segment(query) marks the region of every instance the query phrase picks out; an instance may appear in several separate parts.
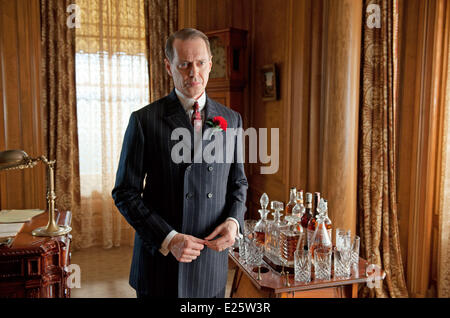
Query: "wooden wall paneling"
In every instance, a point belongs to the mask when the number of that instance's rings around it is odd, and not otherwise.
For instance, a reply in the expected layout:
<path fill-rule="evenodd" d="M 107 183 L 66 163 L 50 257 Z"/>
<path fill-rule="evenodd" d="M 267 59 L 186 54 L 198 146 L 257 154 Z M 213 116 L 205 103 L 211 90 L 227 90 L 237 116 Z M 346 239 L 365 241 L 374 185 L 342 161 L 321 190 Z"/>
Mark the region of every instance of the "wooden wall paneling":
<path fill-rule="evenodd" d="M 251 16 L 253 1 L 245 0 L 196 0 L 196 13 L 197 27 L 204 32 L 232 28 L 249 30 L 251 21 Z"/>
<path fill-rule="evenodd" d="M 329 214 L 335 228 L 343 228 L 350 229 L 354 234 L 356 227 L 357 180 L 357 162 L 358 130 L 360 65 L 361 30 L 362 16 L 362 1 L 348 0 L 337 1 L 325 0 L 324 4 L 325 18 L 323 44 L 325 48 L 323 57 L 324 67 L 322 85 L 323 99 L 321 111 L 321 130 L 323 134 L 323 141 L 320 171 L 320 186 L 323 196 L 329 200 Z"/>
<path fill-rule="evenodd" d="M 247 45 L 248 51 L 248 79 L 245 93 L 247 98 L 248 103 L 246 107 L 244 122 L 246 123 L 245 128 L 254 127 L 252 119 L 253 115 L 256 110 L 253 106 L 255 97 L 254 94 L 254 85 L 253 83 L 256 75 L 256 71 L 254 67 L 255 46 L 256 26 L 256 21 L 254 13 L 256 9 L 256 0 L 250 0 L 251 6 L 248 15 L 251 19 L 248 23 L 248 41 Z M 247 196 L 247 207 L 246 218 L 253 218 L 260 219 L 256 211 L 260 208 L 259 199 L 264 192 L 261 192 L 251 187 L 251 176 L 255 171 L 255 164 L 246 163 L 246 174 L 249 184 Z M 248 158 L 248 150 L 246 150 L 246 158 Z"/>
<path fill-rule="evenodd" d="M 430 283 L 430 272 L 432 232 L 433 205 L 435 169 L 436 141 L 436 119 L 437 106 L 434 101 L 436 92 L 436 70 L 433 65 L 439 65 L 438 47 L 437 29 L 439 21 L 437 6 L 443 2 L 437 1 L 432 3 L 423 1 L 421 4 L 424 15 L 423 44 L 422 48 L 429 52 L 417 59 L 417 63 L 420 63 L 421 80 L 418 84 L 416 92 L 416 100 L 417 110 L 420 114 L 415 131 L 417 146 L 416 158 L 413 159 L 413 182 L 410 200 L 412 207 L 410 217 L 407 272 L 410 292 L 413 297 L 425 297 Z"/>
<path fill-rule="evenodd" d="M 12 1 L 0 0 L 1 15 L 0 30 L 1 37 L 0 41 L 2 94 L 1 105 L 2 110 L 1 119 L 3 128 L 0 133 L 1 144 L 1 150 L 10 149 L 22 149 L 30 155 L 35 157 L 44 154 L 41 123 L 42 123 L 42 114 L 40 104 L 40 5 L 38 0 L 26 1 L 27 0 Z M 45 168 L 42 164 L 34 168 L 21 171 L 0 172 L 0 186 L 1 208 L 45 208 Z"/>
<path fill-rule="evenodd" d="M 401 64 L 399 118 L 400 131 L 399 148 L 399 165 L 400 169 L 398 178 L 399 196 L 399 210 L 401 231 L 408 233 L 402 233 L 402 249 L 406 256 L 406 279 L 409 292 L 411 297 L 425 297 L 430 286 L 432 249 L 434 245 L 432 235 L 433 217 L 435 213 L 437 184 L 439 125 L 439 112 L 442 107 L 442 94 L 443 68 L 444 64 L 443 53 L 445 23 L 446 1 L 403 1 L 403 14 L 402 33 L 404 37 L 401 43 L 403 63 Z M 414 32 L 413 37 L 412 41 L 408 41 L 409 33 Z"/>
<path fill-rule="evenodd" d="M 434 205 L 434 211 L 432 223 L 433 243 L 432 241 L 433 251 L 431 262 L 431 283 L 434 289 L 432 296 L 436 297 L 440 296 L 439 291 L 440 282 L 445 280 L 447 278 L 439 276 L 442 272 L 440 267 L 441 253 L 441 243 L 447 241 L 442 238 L 441 228 L 445 225 L 440 215 L 440 208 L 443 192 L 442 186 L 443 182 L 442 165 L 442 160 L 443 148 L 447 146 L 443 144 L 444 134 L 444 121 L 447 95 L 450 94 L 447 90 L 449 80 L 448 73 L 450 58 L 450 5 L 447 1 L 445 9 L 441 10 L 446 13 L 444 14 L 443 50 L 442 79 L 439 97 L 439 113 L 437 117 L 438 119 L 438 139 L 437 143 L 438 147 L 437 151 L 436 182 L 436 187 Z"/>
<path fill-rule="evenodd" d="M 214 30 L 219 30 L 228 28 L 232 26 L 232 1 L 230 0 L 213 1 L 207 0 L 196 0 L 197 13 L 196 11 L 197 19 L 197 28 L 204 32 Z"/>
<path fill-rule="evenodd" d="M 231 27 L 237 28 L 239 29 L 250 30 L 251 24 L 251 14 L 254 0 L 251 1 L 247 0 L 232 0 L 231 3 L 232 10 L 231 21 Z M 222 13 L 226 15 L 226 12 Z"/>
<path fill-rule="evenodd" d="M 178 29 L 186 28 L 189 27 L 193 28 L 197 28 L 197 4 L 198 0 L 179 0 L 178 3 Z"/>
<path fill-rule="evenodd" d="M 421 110 L 426 109 L 423 117 L 423 130 L 419 132 L 421 134 L 419 147 L 423 149 L 419 153 L 419 162 L 421 173 L 420 182 L 416 188 L 423 196 L 419 203 L 418 209 L 414 210 L 413 227 L 423 233 L 425 240 L 421 241 L 412 254 L 418 264 L 419 273 L 415 272 L 412 293 L 420 297 L 429 295 L 429 288 L 433 277 L 432 258 L 438 255 L 432 252 L 437 246 L 438 231 L 439 226 L 436 221 L 438 212 L 437 206 L 439 187 L 439 159 L 441 154 L 439 145 L 440 135 L 442 131 L 441 127 L 443 109 L 445 105 L 445 93 L 446 65 L 448 45 L 444 47 L 445 40 L 446 8 L 448 2 L 440 0 L 428 3 L 426 23 L 429 36 L 426 41 L 427 51 L 431 53 L 426 58 L 425 65 L 430 65 L 425 71 L 426 81 L 430 83 L 429 90 L 422 91 Z M 424 249 L 430 251 L 424 253 Z"/>
<path fill-rule="evenodd" d="M 5 59 L 3 46 L 3 42 L 0 38 L 0 100 L 0 150 L 6 149 L 5 142 L 6 142 L 5 137 L 5 124 L 6 106 L 3 101 L 6 97 L 6 93 L 4 91 L 5 87 L 2 79 L 5 70 L 4 69 Z M 1 189 L 6 189 L 6 180 L 2 173 L 0 173 L 0 210 L 2 207 L 2 203 L 5 199 L 6 191 Z M 3 32 L 4 28 L 4 19 L 3 15 L 4 15 L 3 11 L 0 14 L 0 32 Z M 0 2 L 0 7 L 3 9 L 3 4 L 4 3 Z M 3 33 L 1 33 L 2 37 L 3 39 Z"/>
<path fill-rule="evenodd" d="M 315 54 L 314 37 L 313 33 L 317 26 L 313 24 L 320 21 L 315 20 L 318 11 L 311 12 L 317 3 L 321 3 L 321 1 L 294 1 L 292 12 L 296 19 L 292 19 L 291 32 L 292 43 L 290 69 L 292 69 L 291 80 L 292 86 L 291 90 L 290 133 L 291 139 L 290 143 L 289 176 L 290 186 L 294 186 L 305 191 L 312 191 L 308 186 L 308 150 L 310 149 L 309 132 L 311 128 L 310 117 L 310 103 L 312 103 L 310 95 L 313 67 L 312 58 Z"/>
<path fill-rule="evenodd" d="M 3 105 L 4 115 L 3 120 L 5 129 L 2 132 L 3 138 L 4 150 L 10 149 L 10 147 L 21 148 L 20 140 L 18 134 L 12 135 L 7 133 L 13 130 L 19 132 L 19 122 L 18 109 L 19 99 L 17 85 L 19 81 L 18 74 L 18 67 L 16 51 L 12 48 L 17 48 L 17 35 L 13 32 L 9 32 L 6 30 L 17 30 L 17 2 L 3 0 L 1 3 L 2 22 L 1 27 L 2 36 L 0 37 L 2 53 L 2 79 L 4 92 L 3 93 L 4 97 L 2 101 Z M 23 196 L 23 173 L 15 171 L 9 172 L 0 172 L 0 178 L 2 178 L 2 187 L 1 187 L 3 207 L 13 200 L 11 191 L 7 191 L 7 187 L 14 188 Z M 7 75 L 8 80 L 5 80 Z"/>
<path fill-rule="evenodd" d="M 250 185 L 248 197 L 252 200 L 249 204 L 252 214 L 257 217 L 256 211 L 259 207 L 259 195 L 266 192 L 271 200 L 287 201 L 289 184 L 289 163 L 290 131 L 291 77 L 292 73 L 290 62 L 292 38 L 293 1 L 286 1 L 286 5 L 282 6 L 269 0 L 255 2 L 253 14 L 253 50 L 251 70 L 252 78 L 250 89 L 252 95 L 251 100 L 250 126 L 257 128 L 267 128 L 269 133 L 271 128 L 279 128 L 279 169 L 277 173 L 269 175 L 261 175 L 259 164 L 253 164 L 249 178 Z M 279 99 L 275 101 L 262 101 L 261 66 L 272 63 L 276 63 L 279 79 Z"/>
<path fill-rule="evenodd" d="M 402 250 L 402 258 L 403 264 L 407 265 L 409 221 L 411 181 L 412 161 L 414 145 L 412 133 L 414 132 L 413 126 L 414 120 L 414 100 L 415 96 L 411 92 L 411 88 L 416 86 L 416 61 L 418 53 L 417 45 L 419 34 L 419 7 L 420 1 L 400 0 L 399 23 L 399 38 L 400 42 L 399 49 L 399 83 L 398 136 L 398 172 L 397 192 L 400 242 Z M 405 267 L 405 273 L 407 277 L 406 268 Z"/>
<path fill-rule="evenodd" d="M 17 3 L 23 10 L 23 20 L 30 23 L 18 23 L 18 28 L 19 34 L 23 34 L 24 40 L 19 41 L 19 45 L 18 49 L 20 64 L 20 78 L 21 114 L 21 125 L 23 145 L 23 149 L 32 156 L 39 156 L 44 154 L 42 138 L 42 120 L 43 118 L 40 105 L 40 5 L 38 1 L 32 1 L 22 0 Z M 25 202 L 33 202 L 37 200 L 42 206 L 45 206 L 45 193 L 41 193 L 44 187 L 45 181 L 43 165 L 39 163 L 39 167 L 28 169 L 23 173 L 28 174 L 27 178 L 34 181 L 25 185 Z M 26 1 L 28 5 L 21 3 Z"/>
<path fill-rule="evenodd" d="M 311 4 L 311 34 L 310 36 L 311 40 L 310 66 L 310 81 L 309 104 L 309 113 L 307 121 L 308 132 L 306 136 L 304 151 L 307 153 L 307 167 L 304 173 L 307 177 L 307 184 L 306 188 L 308 192 L 321 192 L 320 181 L 320 168 L 321 152 L 323 145 L 323 140 L 321 131 L 320 114 L 320 110 L 322 102 L 322 76 L 323 68 L 322 57 L 325 53 L 322 50 L 322 38 L 324 22 L 323 9 L 323 1 L 313 1 Z M 305 120 L 301 123 L 306 125 Z"/>
<path fill-rule="evenodd" d="M 425 68 L 423 52 L 425 45 L 425 40 L 427 33 L 424 21 L 426 14 L 425 10 L 426 4 L 421 1 L 418 5 L 418 22 L 419 26 L 417 35 L 416 58 L 413 62 L 415 65 L 416 74 L 414 74 L 417 79 L 414 87 L 412 104 L 413 108 L 411 112 L 415 116 L 410 119 L 412 123 L 411 127 L 412 131 L 408 132 L 411 137 L 412 142 L 411 155 L 411 166 L 410 175 L 408 203 L 409 207 L 408 222 L 408 234 L 406 271 L 407 285 L 410 296 L 415 297 L 419 297 L 418 277 L 421 270 L 419 264 L 418 258 L 423 258 L 424 254 L 428 252 L 430 246 L 427 244 L 427 251 L 421 251 L 419 256 L 415 250 L 419 248 L 420 244 L 419 240 L 423 240 L 430 242 L 429 238 L 430 234 L 429 230 L 422 228 L 423 233 L 415 233 L 415 235 L 410 235 L 417 230 L 418 222 L 423 223 L 423 217 L 427 215 L 426 211 L 422 211 L 422 217 L 417 213 L 419 201 L 423 200 L 423 195 L 420 194 L 419 179 L 423 176 L 420 176 L 419 159 L 420 147 L 418 143 L 420 136 L 419 132 L 421 124 L 423 124 L 420 107 L 421 92 L 430 88 L 421 88 L 427 84 L 423 77 L 423 73 Z M 429 261 L 429 255 L 424 258 Z M 406 121 L 406 118 L 401 119 Z M 404 183 L 404 180 L 399 181 Z M 418 218 L 422 219 L 420 222 Z"/>

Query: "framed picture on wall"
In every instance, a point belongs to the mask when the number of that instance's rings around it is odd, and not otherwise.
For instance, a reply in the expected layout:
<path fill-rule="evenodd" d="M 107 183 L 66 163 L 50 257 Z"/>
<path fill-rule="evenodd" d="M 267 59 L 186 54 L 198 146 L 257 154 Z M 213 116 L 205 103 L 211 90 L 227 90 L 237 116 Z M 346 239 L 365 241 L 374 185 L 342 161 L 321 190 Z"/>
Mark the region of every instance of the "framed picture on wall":
<path fill-rule="evenodd" d="M 261 70 L 262 78 L 263 85 L 261 86 L 263 87 L 262 98 L 263 101 L 271 101 L 276 100 L 278 96 L 276 65 L 274 64 L 270 64 L 262 66 Z"/>

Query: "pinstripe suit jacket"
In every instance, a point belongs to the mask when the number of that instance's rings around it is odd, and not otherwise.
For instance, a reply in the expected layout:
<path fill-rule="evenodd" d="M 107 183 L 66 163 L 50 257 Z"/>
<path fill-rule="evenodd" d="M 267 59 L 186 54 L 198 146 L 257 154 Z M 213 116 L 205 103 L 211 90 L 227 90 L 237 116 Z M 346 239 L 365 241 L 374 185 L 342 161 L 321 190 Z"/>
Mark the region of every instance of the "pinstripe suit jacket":
<path fill-rule="evenodd" d="M 242 163 L 205 163 L 174 163 L 171 157 L 172 146 L 181 141 L 171 139 L 171 134 L 174 129 L 180 127 L 187 128 L 193 137 L 194 131 L 188 117 L 173 90 L 169 95 L 131 114 L 128 126 L 125 134 L 114 188 L 112 194 L 116 205 L 121 213 L 136 231 L 130 278 L 130 285 L 141 293 L 159 297 L 211 297 L 217 295 L 226 285 L 228 264 L 227 251 L 217 252 L 205 246 L 198 258 L 191 263 L 179 263 L 170 252 L 166 257 L 158 251 L 163 241 L 171 230 L 201 238 L 205 237 L 229 216 L 238 220 L 242 232 L 247 188 L 248 186 Z M 232 128 L 242 127 L 242 120 L 239 114 L 207 97 L 205 108 L 205 118 L 209 119 L 218 116 L 224 117 Z M 236 159 L 236 147 L 232 148 L 234 158 Z M 211 141 L 202 141 L 204 147 Z M 224 153 L 226 153 L 224 136 Z"/>

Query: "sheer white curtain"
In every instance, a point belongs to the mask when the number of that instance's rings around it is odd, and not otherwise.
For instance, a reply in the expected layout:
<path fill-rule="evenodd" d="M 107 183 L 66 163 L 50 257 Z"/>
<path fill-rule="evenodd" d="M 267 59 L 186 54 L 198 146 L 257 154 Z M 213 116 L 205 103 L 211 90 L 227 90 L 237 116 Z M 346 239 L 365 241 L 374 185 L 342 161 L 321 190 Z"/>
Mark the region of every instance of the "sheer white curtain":
<path fill-rule="evenodd" d="M 117 210 L 111 197 L 111 191 L 113 187 L 124 133 L 131 112 L 144 106 L 149 103 L 149 80 L 146 53 L 144 0 L 76 0 L 77 5 L 81 8 L 81 27 L 76 30 L 76 78 L 81 197 L 81 222 L 80 237 L 77 241 L 76 248 L 84 248 L 92 246 L 102 246 L 106 248 L 116 246 L 133 244 L 134 231 Z"/>

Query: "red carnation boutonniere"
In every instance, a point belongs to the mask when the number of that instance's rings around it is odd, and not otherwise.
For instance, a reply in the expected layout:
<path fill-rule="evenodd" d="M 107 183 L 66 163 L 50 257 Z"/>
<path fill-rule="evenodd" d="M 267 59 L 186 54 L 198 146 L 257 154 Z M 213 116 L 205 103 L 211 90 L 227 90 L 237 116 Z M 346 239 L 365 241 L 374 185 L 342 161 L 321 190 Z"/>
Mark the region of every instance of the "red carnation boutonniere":
<path fill-rule="evenodd" d="M 206 123 L 209 127 L 213 128 L 214 131 L 226 131 L 227 127 L 227 121 L 221 116 L 216 116 L 211 120 L 207 120 Z"/>

